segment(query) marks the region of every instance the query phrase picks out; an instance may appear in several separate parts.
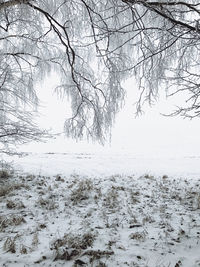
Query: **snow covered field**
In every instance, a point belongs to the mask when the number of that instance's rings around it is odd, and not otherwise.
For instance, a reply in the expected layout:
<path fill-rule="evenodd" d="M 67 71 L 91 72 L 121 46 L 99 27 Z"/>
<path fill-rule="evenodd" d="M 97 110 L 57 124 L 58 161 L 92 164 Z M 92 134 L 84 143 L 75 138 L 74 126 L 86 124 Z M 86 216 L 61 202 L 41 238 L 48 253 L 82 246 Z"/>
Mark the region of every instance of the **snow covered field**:
<path fill-rule="evenodd" d="M 20 158 L 13 157 L 13 167 L 17 170 L 11 178 L 1 176 L 0 185 L 0 266 L 36 266 L 113 266 L 182 267 L 192 267 L 200 266 L 200 156 L 189 156 L 157 157 L 146 157 L 137 155 L 108 153 L 50 153 L 42 154 L 33 153 Z"/>
<path fill-rule="evenodd" d="M 200 178 L 200 154 L 193 156 L 189 154 L 185 156 L 181 155 L 160 156 L 156 154 L 147 156 L 128 153 L 122 153 L 106 152 L 101 152 L 75 153 L 70 152 L 66 153 L 30 153 L 23 157 L 15 157 L 7 158 L 8 161 L 12 159 L 15 168 L 32 174 L 53 175 L 61 174 L 64 175 L 70 175 L 73 173 L 82 175 L 97 176 L 107 176 L 115 174 L 128 175 L 142 175 L 146 173 L 154 175 L 169 175 L 175 178 L 183 177 L 188 178 Z"/>

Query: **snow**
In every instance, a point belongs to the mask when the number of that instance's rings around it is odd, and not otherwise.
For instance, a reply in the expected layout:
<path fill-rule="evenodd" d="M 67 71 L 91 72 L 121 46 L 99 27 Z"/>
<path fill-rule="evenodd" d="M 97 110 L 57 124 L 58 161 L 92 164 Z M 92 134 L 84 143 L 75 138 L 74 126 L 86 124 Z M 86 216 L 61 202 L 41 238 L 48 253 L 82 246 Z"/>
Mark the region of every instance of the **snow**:
<path fill-rule="evenodd" d="M 26 172 L 45 175 L 53 175 L 60 174 L 69 175 L 73 173 L 84 175 L 95 176 L 102 175 L 106 176 L 116 174 L 130 175 L 131 174 L 141 175 L 145 173 L 149 173 L 153 175 L 162 175 L 166 174 L 171 176 L 178 177 L 199 178 L 200 174 L 200 155 L 193 156 L 189 155 L 184 156 L 180 155 L 168 156 L 152 156 L 136 155 L 128 153 L 106 152 L 96 152 L 79 153 L 68 152 L 64 153 L 30 153 L 24 157 L 13 157 L 9 159 L 14 161 L 15 168 L 20 169 Z"/>
<path fill-rule="evenodd" d="M 12 157 L 12 163 L 15 169 L 14 177 L 0 179 L 0 265 L 9 267 L 34 266 L 131 266 L 164 267 L 170 266 L 193 267 L 200 266 L 200 220 L 200 156 L 175 156 L 168 157 L 135 155 L 128 153 L 75 153 L 70 152 L 66 153 L 29 153 L 22 157 Z M 9 156 L 4 158 L 9 160 Z"/>

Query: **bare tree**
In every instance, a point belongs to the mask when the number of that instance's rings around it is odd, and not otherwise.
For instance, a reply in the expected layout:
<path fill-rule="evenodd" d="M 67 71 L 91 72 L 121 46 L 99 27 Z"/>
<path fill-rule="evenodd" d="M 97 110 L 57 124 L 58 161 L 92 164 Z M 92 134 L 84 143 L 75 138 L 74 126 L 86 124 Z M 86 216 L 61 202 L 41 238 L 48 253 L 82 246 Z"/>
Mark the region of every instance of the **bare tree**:
<path fill-rule="evenodd" d="M 167 96 L 182 93 L 186 98 L 185 106 L 179 108 L 173 113 L 191 117 L 200 116 L 200 78 L 199 69 L 200 55 L 199 51 L 200 47 L 200 3 L 196 0 L 183 1 L 167 0 L 158 1 L 148 0 L 104 0 L 100 1 L 88 0 L 9 0 L 0 2 L 0 63 L 0 78 L 1 90 L 12 90 L 17 96 L 16 100 L 24 101 L 24 97 L 35 103 L 36 98 L 33 85 L 38 78 L 44 78 L 52 68 L 60 74 L 60 83 L 57 88 L 59 92 L 68 96 L 71 102 L 72 114 L 71 118 L 66 120 L 65 129 L 67 135 L 77 138 L 86 136 L 103 141 L 113 125 L 115 116 L 124 103 L 125 90 L 122 86 L 122 82 L 129 77 L 135 76 L 141 93 L 137 105 L 137 112 L 141 112 L 143 102 L 148 101 L 151 105 L 157 98 L 160 90 L 166 89 Z"/>

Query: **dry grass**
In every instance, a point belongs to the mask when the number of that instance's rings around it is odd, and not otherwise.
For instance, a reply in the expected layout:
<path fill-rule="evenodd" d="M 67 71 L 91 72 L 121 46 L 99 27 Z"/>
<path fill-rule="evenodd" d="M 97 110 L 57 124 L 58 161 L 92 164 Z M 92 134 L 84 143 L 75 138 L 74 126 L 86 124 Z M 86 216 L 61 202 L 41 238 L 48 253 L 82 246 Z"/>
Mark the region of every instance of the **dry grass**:
<path fill-rule="evenodd" d="M 0 197 L 2 197 L 8 195 L 12 190 L 12 186 L 8 185 L 4 185 L 6 186 L 1 186 L 0 189 Z"/>
<path fill-rule="evenodd" d="M 58 250 L 59 248 L 64 246 L 68 248 L 68 249 L 72 249 L 71 248 L 79 250 L 79 249 L 84 250 L 88 248 L 89 247 L 91 247 L 95 239 L 95 235 L 89 232 L 82 235 L 69 234 L 65 234 L 62 239 L 58 239 L 53 242 L 51 248 L 52 246 L 52 249 Z"/>
<path fill-rule="evenodd" d="M 65 234 L 62 239 L 58 239 L 53 242 L 51 246 L 51 249 L 55 251 L 55 256 L 54 261 L 60 260 L 64 260 L 67 261 L 72 260 L 76 257 L 78 257 L 82 255 L 82 251 L 87 249 L 88 247 L 92 247 L 93 243 L 95 239 L 95 235 L 89 232 L 81 235 L 69 234 Z"/>
<path fill-rule="evenodd" d="M 7 170 L 0 170 L 0 179 L 7 179 L 11 177 L 12 177 L 11 173 Z"/>
<path fill-rule="evenodd" d="M 10 193 L 16 190 L 19 190 L 23 188 L 29 190 L 30 188 L 29 186 L 22 183 L 18 183 L 12 184 L 13 183 L 8 183 L 0 187 L 0 197 L 4 197 L 8 195 Z"/>
<path fill-rule="evenodd" d="M 9 237 L 7 238 L 4 243 L 3 248 L 6 252 L 16 253 L 16 239 L 19 237 L 17 236 L 13 237 L 14 238 Z"/>
<path fill-rule="evenodd" d="M 114 187 L 113 187 L 107 191 L 104 195 L 103 198 L 104 204 L 107 208 L 111 209 L 115 209 L 115 208 L 119 207 L 119 192 L 118 188 Z"/>
<path fill-rule="evenodd" d="M 15 201 L 11 200 L 7 200 L 6 207 L 9 209 L 24 209 L 25 207 L 25 206 L 22 201 L 13 200 Z"/>
<path fill-rule="evenodd" d="M 58 208 L 59 206 L 59 204 L 54 200 L 56 199 L 51 199 L 51 197 L 47 196 L 49 197 L 44 198 L 40 197 L 37 202 L 36 207 L 37 205 L 37 204 L 41 207 L 47 210 L 54 210 Z"/>
<path fill-rule="evenodd" d="M 9 178 L 13 177 L 14 173 L 14 169 L 12 168 L 11 164 L 7 163 L 3 161 L 0 161 L 0 181 L 9 179 Z"/>
<path fill-rule="evenodd" d="M 148 231 L 142 230 L 144 231 L 132 233 L 129 237 L 131 239 L 142 241 L 141 240 L 143 241 L 146 237 L 148 233 L 146 232 Z"/>
<path fill-rule="evenodd" d="M 1 231 L 8 227 L 13 226 L 17 226 L 21 224 L 26 222 L 23 216 L 19 215 L 15 215 L 15 214 L 13 215 L 11 214 L 6 216 L 7 215 L 0 216 L 0 231 Z"/>
<path fill-rule="evenodd" d="M 90 194 L 94 187 L 92 181 L 88 179 L 84 179 L 86 180 L 78 181 L 77 180 L 77 185 L 76 183 L 74 187 L 73 185 L 73 188 L 71 192 L 70 199 L 72 201 L 73 205 L 76 205 L 81 202 L 90 198 Z"/>

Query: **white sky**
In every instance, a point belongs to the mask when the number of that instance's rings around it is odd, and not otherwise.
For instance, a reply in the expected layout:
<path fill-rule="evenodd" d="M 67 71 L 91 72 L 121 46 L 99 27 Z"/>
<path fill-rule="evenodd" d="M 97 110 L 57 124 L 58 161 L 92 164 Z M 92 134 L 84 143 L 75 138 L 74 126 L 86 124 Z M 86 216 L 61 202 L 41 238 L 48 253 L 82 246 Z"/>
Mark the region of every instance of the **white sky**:
<path fill-rule="evenodd" d="M 124 152 L 128 152 L 137 155 L 149 155 L 153 156 L 160 155 L 183 155 L 197 156 L 200 155 L 200 123 L 198 118 L 193 120 L 171 117 L 164 117 L 159 113 L 164 111 L 173 110 L 173 102 L 168 100 L 162 99 L 152 108 L 145 108 L 145 114 L 137 118 L 134 115 L 135 109 L 133 104 L 137 99 L 135 93 L 138 89 L 134 87 L 134 80 L 130 80 L 126 83 L 127 91 L 127 99 L 125 107 L 116 117 L 116 123 L 112 132 L 112 139 L 111 144 L 107 144 L 103 147 L 97 144 L 89 144 L 86 142 L 76 142 L 68 138 L 60 137 L 55 140 L 50 140 L 46 143 L 36 143 L 23 146 L 21 149 L 25 151 L 42 152 L 81 152 L 114 151 L 119 153 Z M 69 105 L 67 99 L 59 100 L 56 94 L 52 92 L 56 85 L 56 77 L 51 77 L 44 83 L 38 86 L 37 90 L 40 98 L 42 107 L 39 110 L 42 116 L 37 120 L 42 128 L 52 128 L 54 132 L 62 132 L 64 123 Z"/>

